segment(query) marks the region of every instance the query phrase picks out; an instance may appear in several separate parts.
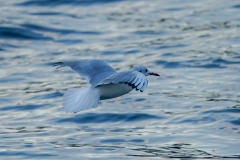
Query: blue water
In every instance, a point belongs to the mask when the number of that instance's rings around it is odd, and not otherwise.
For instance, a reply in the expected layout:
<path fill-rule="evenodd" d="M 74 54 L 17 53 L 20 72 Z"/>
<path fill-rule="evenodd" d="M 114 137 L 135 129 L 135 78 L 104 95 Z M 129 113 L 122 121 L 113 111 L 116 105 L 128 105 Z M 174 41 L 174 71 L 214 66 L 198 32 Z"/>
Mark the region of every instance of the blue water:
<path fill-rule="evenodd" d="M 236 0 L 203 0 L 199 1 L 179 0 L 160 1 L 156 0 L 31 0 L 1 0 L 0 5 L 0 126 L 0 159 L 100 159 L 104 160 L 121 159 L 171 159 L 175 160 L 224 159 L 240 159 L 240 31 L 240 2 Z M 152 71 L 159 73 L 161 77 L 148 77 L 149 84 L 147 89 L 142 93 L 134 91 L 119 98 L 101 101 L 97 108 L 74 114 L 66 113 L 61 106 L 62 95 L 67 88 L 89 86 L 86 81 L 68 68 L 55 69 L 51 67 L 51 63 L 66 60 L 88 59 L 97 58 L 105 60 L 118 71 L 128 70 L 133 66 L 141 64 L 147 67 Z"/>

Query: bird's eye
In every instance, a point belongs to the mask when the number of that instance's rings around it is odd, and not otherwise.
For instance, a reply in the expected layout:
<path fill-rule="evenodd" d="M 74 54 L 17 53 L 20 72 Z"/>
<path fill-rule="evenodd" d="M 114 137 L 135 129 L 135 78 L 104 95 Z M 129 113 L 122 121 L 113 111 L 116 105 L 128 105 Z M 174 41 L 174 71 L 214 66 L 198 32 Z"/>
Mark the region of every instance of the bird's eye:
<path fill-rule="evenodd" d="M 146 72 L 148 72 L 147 68 L 145 71 Z"/>

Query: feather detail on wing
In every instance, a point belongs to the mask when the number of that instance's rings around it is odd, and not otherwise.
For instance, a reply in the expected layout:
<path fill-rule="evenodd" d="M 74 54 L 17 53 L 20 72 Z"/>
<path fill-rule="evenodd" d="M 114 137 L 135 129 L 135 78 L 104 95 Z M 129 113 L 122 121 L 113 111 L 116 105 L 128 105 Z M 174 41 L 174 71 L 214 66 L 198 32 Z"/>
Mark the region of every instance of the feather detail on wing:
<path fill-rule="evenodd" d="M 70 61 L 66 61 L 55 63 L 54 62 L 53 66 L 57 66 L 57 68 L 59 68 L 67 66 L 71 67 L 72 69 L 73 70 L 79 74 L 84 78 L 93 86 L 94 86 L 103 80 L 111 75 L 116 73 L 116 71 L 108 64 L 105 61 L 97 59 L 93 59 L 95 60 L 86 60 Z"/>
<path fill-rule="evenodd" d="M 142 93 L 146 88 L 148 83 L 145 75 L 137 71 L 125 71 L 127 72 L 122 72 L 116 73 L 112 75 L 111 75 L 105 79 L 100 82 L 96 85 L 94 87 L 102 85 L 113 84 L 117 84 L 122 83 L 127 84 L 133 88 L 134 88 L 138 91 L 139 89 Z"/>

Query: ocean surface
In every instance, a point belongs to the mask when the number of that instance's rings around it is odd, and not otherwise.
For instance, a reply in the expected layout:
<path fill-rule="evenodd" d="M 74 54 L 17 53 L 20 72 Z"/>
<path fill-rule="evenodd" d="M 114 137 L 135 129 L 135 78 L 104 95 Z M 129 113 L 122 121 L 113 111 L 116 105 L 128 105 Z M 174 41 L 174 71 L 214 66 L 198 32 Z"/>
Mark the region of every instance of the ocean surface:
<path fill-rule="evenodd" d="M 98 160 L 129 159 L 193 160 L 210 159 L 240 159 L 240 0 L 234 0 L 136 0 L 0 0 L 0 151 L 0 160 L 32 159 L 37 160 L 47 159 L 51 160 L 82 159 Z M 137 65 L 144 65 L 151 71 L 159 73 L 161 77 L 148 77 L 149 86 L 143 93 L 134 91 L 119 98 L 101 101 L 97 108 L 73 114 L 66 113 L 61 106 L 62 97 L 66 89 L 74 87 L 85 87 L 89 85 L 84 79 L 67 67 L 59 69 L 52 67 L 52 63 L 67 60 L 93 59 L 94 58 L 105 60 L 118 71 L 128 70 Z"/>

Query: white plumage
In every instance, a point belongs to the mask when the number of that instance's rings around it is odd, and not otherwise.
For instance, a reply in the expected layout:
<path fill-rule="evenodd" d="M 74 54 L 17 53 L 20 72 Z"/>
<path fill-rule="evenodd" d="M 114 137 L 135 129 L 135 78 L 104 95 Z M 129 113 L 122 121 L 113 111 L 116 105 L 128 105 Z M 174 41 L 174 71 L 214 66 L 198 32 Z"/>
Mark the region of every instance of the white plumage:
<path fill-rule="evenodd" d="M 58 68 L 68 66 L 72 68 L 76 72 L 86 79 L 91 85 L 90 87 L 86 88 L 71 88 L 66 91 L 63 97 L 63 105 L 64 109 L 68 112 L 77 112 L 79 111 L 97 107 L 99 100 L 114 98 L 128 93 L 134 89 L 139 90 L 142 92 L 146 89 L 148 82 L 145 76 L 152 75 L 159 76 L 157 73 L 151 72 L 144 66 L 137 66 L 129 71 L 120 72 L 116 72 L 113 68 L 104 61 L 103 60 L 93 59 L 94 60 L 89 60 L 69 61 L 54 63 L 53 66 L 58 66 Z"/>

